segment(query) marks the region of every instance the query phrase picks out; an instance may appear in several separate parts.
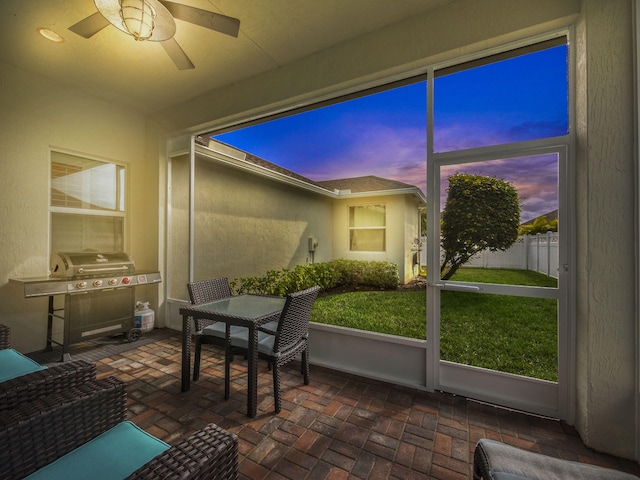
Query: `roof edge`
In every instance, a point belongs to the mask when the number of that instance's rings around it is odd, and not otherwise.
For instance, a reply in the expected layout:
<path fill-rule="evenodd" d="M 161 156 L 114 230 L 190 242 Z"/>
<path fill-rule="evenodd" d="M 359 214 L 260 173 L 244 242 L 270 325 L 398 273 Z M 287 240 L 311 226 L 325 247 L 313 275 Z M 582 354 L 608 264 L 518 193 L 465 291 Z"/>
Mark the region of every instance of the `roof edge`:
<path fill-rule="evenodd" d="M 330 190 L 319 186 L 270 169 L 246 160 L 197 144 L 195 146 L 195 153 L 202 155 L 233 167 L 252 172 L 260 176 L 310 191 L 335 198 L 338 196 L 336 190 Z"/>

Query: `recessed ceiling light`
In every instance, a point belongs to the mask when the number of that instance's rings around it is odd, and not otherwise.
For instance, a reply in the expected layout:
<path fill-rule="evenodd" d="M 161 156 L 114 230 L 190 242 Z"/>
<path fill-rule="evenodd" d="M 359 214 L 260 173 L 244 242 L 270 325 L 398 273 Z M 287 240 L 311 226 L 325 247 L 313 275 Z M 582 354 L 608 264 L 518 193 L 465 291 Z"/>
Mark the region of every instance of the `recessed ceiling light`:
<path fill-rule="evenodd" d="M 65 40 L 65 39 L 56 32 L 50 29 L 41 27 L 36 30 L 44 37 L 52 42 L 61 43 Z"/>

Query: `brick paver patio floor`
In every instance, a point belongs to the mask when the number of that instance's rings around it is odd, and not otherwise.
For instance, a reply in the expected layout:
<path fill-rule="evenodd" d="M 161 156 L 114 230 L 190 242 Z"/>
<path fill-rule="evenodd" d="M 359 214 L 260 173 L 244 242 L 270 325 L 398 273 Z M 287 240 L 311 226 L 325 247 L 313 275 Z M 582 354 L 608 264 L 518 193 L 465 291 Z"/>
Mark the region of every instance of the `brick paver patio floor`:
<path fill-rule="evenodd" d="M 525 449 L 563 458 L 600 465 L 639 474 L 640 467 L 634 462 L 598 453 L 584 446 L 574 429 L 556 420 L 538 417 L 488 405 L 445 393 L 431 393 L 368 379 L 311 365 L 311 385 L 303 385 L 298 363 L 293 362 L 284 368 L 282 377 L 283 409 L 279 415 L 273 412 L 272 376 L 265 362 L 260 363 L 258 415 L 253 420 L 246 416 L 246 360 L 237 357 L 232 365 L 231 398 L 224 402 L 223 355 L 213 347 L 203 346 L 201 377 L 185 394 L 180 391 L 181 352 L 180 333 L 158 328 L 131 345 L 116 339 L 104 343 L 82 344 L 72 349 L 72 357 L 95 361 L 100 377 L 113 375 L 127 382 L 129 418 L 147 431 L 171 444 L 212 422 L 238 435 L 240 479 L 280 479 L 301 480 L 324 479 L 471 479 L 473 454 L 476 442 L 483 437 L 499 440 Z"/>

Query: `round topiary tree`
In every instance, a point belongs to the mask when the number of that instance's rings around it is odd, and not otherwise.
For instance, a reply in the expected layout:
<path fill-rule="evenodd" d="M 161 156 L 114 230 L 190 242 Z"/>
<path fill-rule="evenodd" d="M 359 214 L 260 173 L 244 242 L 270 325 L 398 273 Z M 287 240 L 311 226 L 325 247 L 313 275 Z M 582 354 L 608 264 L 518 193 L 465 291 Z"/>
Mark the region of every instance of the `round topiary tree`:
<path fill-rule="evenodd" d="M 465 263 L 472 257 L 483 250 L 495 251 L 508 249 L 518 239 L 518 228 L 520 221 L 520 205 L 517 191 L 511 183 L 497 178 L 470 174 L 456 173 L 450 177 L 447 198 L 441 221 L 441 245 L 444 253 L 440 270 L 442 279 L 447 280 Z"/>

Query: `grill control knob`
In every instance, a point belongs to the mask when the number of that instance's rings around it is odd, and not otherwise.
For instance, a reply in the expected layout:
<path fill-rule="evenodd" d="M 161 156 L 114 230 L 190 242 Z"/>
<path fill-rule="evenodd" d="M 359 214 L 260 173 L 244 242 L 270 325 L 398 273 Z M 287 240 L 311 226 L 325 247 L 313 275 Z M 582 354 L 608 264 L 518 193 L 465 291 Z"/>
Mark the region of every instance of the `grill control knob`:
<path fill-rule="evenodd" d="M 99 279 L 100 280 L 96 280 L 93 282 L 93 286 L 98 287 L 102 286 L 103 285 L 103 281 Z"/>
<path fill-rule="evenodd" d="M 129 277 L 123 277 L 122 280 L 122 284 L 127 285 L 131 283 L 131 278 Z"/>
<path fill-rule="evenodd" d="M 80 289 L 88 287 L 87 286 L 87 282 L 85 281 L 81 281 L 76 284 L 76 287 Z"/>
<path fill-rule="evenodd" d="M 111 286 L 113 286 L 117 285 L 118 281 L 118 279 L 116 278 L 112 278 L 108 280 L 108 284 Z"/>

